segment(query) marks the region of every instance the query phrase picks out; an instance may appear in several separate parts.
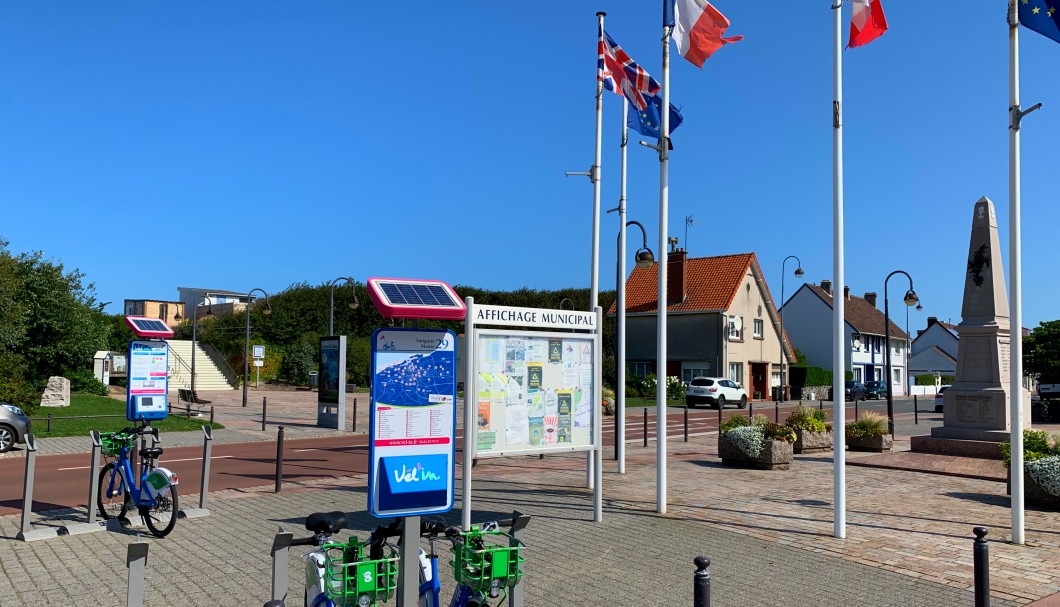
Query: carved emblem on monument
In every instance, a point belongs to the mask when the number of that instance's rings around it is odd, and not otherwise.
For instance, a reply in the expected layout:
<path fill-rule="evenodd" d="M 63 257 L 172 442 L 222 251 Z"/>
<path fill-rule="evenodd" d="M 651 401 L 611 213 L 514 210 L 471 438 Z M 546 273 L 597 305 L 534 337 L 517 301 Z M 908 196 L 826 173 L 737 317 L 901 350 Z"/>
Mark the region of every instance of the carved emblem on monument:
<path fill-rule="evenodd" d="M 977 249 L 968 263 L 968 270 L 971 278 L 976 287 L 982 287 L 984 280 L 982 273 L 984 267 L 990 268 L 990 259 L 987 244 L 983 244 Z M 979 210 L 982 211 L 982 206 Z"/>

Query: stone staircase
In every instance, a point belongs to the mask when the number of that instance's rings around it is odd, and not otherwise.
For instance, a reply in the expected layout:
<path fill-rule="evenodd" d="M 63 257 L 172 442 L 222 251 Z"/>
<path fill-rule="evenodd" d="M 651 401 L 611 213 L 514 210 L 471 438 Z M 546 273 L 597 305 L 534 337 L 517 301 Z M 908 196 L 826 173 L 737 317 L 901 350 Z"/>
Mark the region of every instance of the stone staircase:
<path fill-rule="evenodd" d="M 211 390 L 231 390 L 236 388 L 234 378 L 230 379 L 222 368 L 223 362 L 219 354 L 211 347 L 200 341 L 195 345 L 195 387 L 196 391 Z M 175 390 L 180 388 L 191 389 L 192 340 L 167 340 L 170 349 L 169 362 L 169 387 L 171 392 L 175 394 Z"/>

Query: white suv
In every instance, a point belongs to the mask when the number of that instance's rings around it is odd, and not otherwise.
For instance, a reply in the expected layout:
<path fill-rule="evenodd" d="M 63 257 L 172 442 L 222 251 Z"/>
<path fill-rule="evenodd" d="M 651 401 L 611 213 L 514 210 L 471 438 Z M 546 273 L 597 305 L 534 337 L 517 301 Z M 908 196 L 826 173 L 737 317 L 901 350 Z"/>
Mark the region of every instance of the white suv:
<path fill-rule="evenodd" d="M 728 403 L 734 403 L 741 409 L 747 406 L 748 399 L 747 392 L 738 384 L 726 378 L 708 377 L 694 377 L 687 387 L 685 401 L 687 406 L 691 408 L 700 403 L 706 403 L 718 409 L 722 408 Z"/>

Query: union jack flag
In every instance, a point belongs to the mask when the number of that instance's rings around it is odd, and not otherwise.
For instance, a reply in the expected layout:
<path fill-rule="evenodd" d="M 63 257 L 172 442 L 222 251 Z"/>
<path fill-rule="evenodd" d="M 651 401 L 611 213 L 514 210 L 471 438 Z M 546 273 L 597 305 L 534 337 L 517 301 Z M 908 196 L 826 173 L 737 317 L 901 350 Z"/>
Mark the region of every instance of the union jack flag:
<path fill-rule="evenodd" d="M 625 51 L 601 28 L 598 46 L 598 78 L 602 81 L 606 89 L 624 95 L 639 112 L 648 108 L 648 98 L 655 96 L 662 87 L 646 71 L 633 61 Z"/>

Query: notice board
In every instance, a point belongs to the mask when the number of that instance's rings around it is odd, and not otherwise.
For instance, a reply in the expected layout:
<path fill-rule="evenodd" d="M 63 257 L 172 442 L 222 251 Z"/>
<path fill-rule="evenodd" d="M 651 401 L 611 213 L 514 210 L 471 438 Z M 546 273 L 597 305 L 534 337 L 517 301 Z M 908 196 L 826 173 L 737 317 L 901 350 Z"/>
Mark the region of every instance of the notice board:
<path fill-rule="evenodd" d="M 593 334 L 529 331 L 475 330 L 475 399 L 465 398 L 476 405 L 475 454 L 480 457 L 565 451 L 591 450 L 595 448 L 594 433 L 599 397 L 593 392 L 598 371 L 595 367 L 597 336 Z"/>

